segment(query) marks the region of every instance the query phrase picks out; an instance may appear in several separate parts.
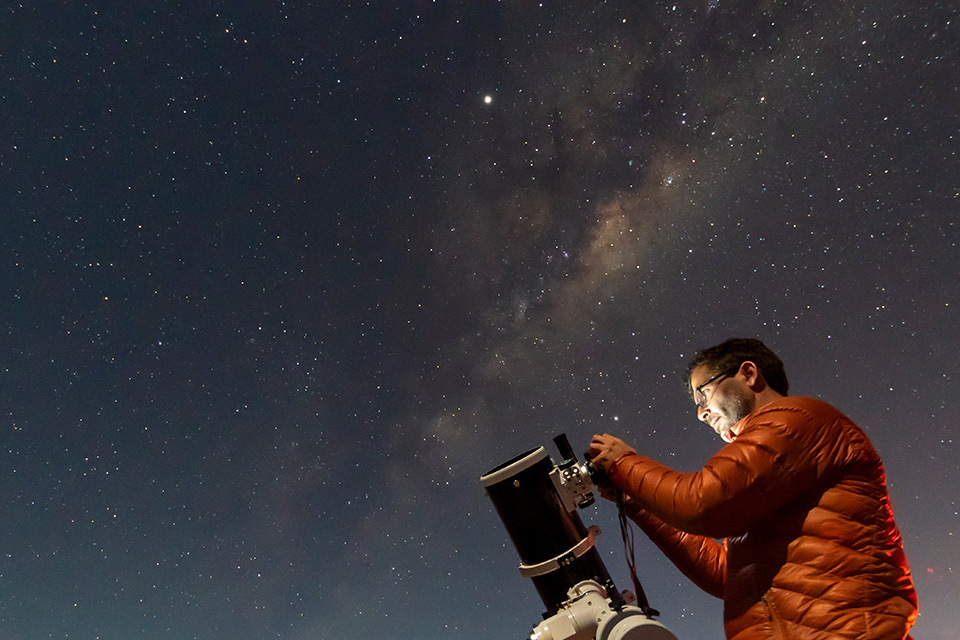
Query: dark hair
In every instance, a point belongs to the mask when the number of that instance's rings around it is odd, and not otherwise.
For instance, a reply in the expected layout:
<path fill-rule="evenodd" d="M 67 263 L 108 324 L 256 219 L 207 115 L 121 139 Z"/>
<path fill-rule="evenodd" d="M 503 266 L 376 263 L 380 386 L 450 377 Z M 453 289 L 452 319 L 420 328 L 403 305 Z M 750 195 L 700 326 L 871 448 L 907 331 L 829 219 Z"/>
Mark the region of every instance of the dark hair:
<path fill-rule="evenodd" d="M 760 340 L 745 338 L 731 338 L 718 345 L 700 350 L 688 364 L 685 374 L 686 385 L 689 390 L 691 375 L 695 369 L 704 365 L 714 374 L 734 369 L 747 360 L 755 364 L 769 387 L 784 396 L 788 393 L 789 385 L 782 361 L 767 347 Z"/>

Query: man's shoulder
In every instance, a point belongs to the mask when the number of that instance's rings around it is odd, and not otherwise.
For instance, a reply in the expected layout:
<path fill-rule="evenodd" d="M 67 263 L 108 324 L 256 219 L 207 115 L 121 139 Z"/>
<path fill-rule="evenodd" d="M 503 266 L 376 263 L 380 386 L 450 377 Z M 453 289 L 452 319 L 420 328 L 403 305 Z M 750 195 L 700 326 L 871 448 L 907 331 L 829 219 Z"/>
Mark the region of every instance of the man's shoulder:
<path fill-rule="evenodd" d="M 756 410 L 745 419 L 751 421 L 742 432 L 760 440 L 775 438 L 792 442 L 799 448 L 810 452 L 819 451 L 815 456 L 825 456 L 823 460 L 867 460 L 878 462 L 879 458 L 865 433 L 848 417 L 835 407 L 819 399 L 799 396 L 789 396 L 770 403 Z"/>
<path fill-rule="evenodd" d="M 853 424 L 850 420 L 834 406 L 816 398 L 800 396 L 786 396 L 757 409 L 748 417 L 751 421 L 764 422 L 779 422 L 787 424 L 834 423 L 842 422 Z"/>
<path fill-rule="evenodd" d="M 830 413 L 840 413 L 839 410 L 826 402 L 817 398 L 801 396 L 784 396 L 758 409 L 757 412 L 783 410 L 795 410 Z"/>

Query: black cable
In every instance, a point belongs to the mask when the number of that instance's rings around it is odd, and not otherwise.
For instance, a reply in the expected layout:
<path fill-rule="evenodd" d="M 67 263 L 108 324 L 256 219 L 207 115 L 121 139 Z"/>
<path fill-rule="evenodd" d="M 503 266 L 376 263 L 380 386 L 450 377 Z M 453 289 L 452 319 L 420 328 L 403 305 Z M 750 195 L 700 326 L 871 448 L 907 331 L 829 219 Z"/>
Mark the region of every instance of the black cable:
<path fill-rule="evenodd" d="M 626 503 L 623 493 L 616 488 L 616 502 L 618 510 L 618 515 L 626 560 L 637 599 L 637 604 L 645 616 L 652 617 L 660 615 L 658 611 L 651 607 L 639 580 L 636 570 L 634 530 L 630 527 L 630 521 L 626 513 Z"/>

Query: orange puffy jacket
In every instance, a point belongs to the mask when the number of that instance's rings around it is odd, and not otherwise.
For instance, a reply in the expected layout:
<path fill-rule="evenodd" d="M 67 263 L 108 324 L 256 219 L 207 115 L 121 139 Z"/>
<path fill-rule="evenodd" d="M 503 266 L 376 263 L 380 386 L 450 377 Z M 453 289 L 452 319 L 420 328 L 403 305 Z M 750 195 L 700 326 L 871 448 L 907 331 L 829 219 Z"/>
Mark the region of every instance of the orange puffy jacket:
<path fill-rule="evenodd" d="M 882 463 L 863 431 L 831 405 L 812 398 L 785 397 L 756 410 L 741 421 L 739 436 L 710 459 L 699 473 L 680 473 L 638 454 L 623 455 L 607 470 L 611 480 L 631 497 L 630 515 L 675 565 L 699 587 L 724 600 L 724 628 L 730 640 L 779 639 L 825 640 L 834 638 L 903 640 L 917 616 L 917 597 L 889 501 Z"/>

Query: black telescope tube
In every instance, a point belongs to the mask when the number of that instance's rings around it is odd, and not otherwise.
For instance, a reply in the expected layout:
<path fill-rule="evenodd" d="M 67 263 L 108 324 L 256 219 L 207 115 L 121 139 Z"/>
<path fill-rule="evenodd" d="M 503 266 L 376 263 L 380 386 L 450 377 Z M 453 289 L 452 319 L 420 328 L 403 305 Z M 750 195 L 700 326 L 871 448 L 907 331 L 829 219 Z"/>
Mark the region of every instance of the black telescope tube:
<path fill-rule="evenodd" d="M 523 569 L 559 558 L 557 566 L 531 578 L 547 609 L 546 616 L 554 615 L 567 598 L 567 590 L 583 580 L 593 579 L 603 586 L 613 584 L 596 548 L 592 547 L 577 558 L 574 549 L 590 536 L 577 512 L 568 512 L 550 476 L 554 465 L 543 447 L 538 447 L 497 466 L 480 478 L 520 556 Z"/>

